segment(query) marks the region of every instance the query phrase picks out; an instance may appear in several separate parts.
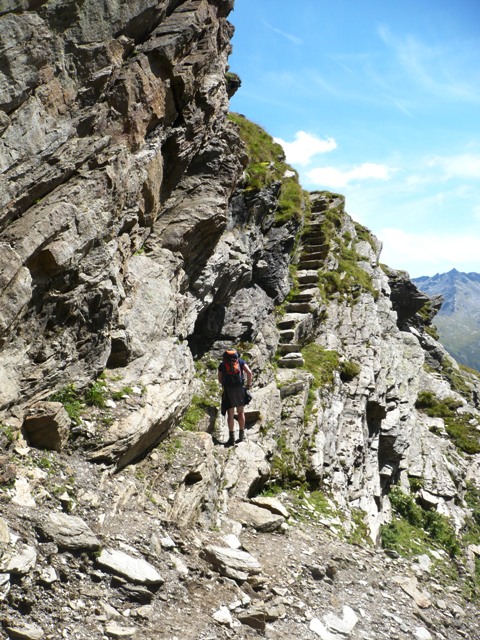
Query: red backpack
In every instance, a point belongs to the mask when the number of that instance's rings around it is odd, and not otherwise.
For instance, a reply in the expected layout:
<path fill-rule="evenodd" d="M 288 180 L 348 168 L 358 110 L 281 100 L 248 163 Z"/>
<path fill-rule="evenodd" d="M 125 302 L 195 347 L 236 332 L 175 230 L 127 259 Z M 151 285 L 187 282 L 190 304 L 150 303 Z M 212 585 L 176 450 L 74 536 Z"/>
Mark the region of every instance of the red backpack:
<path fill-rule="evenodd" d="M 233 349 L 225 351 L 223 355 L 223 365 L 224 385 L 230 385 L 243 384 L 243 371 L 239 359 L 239 355 L 237 351 Z"/>

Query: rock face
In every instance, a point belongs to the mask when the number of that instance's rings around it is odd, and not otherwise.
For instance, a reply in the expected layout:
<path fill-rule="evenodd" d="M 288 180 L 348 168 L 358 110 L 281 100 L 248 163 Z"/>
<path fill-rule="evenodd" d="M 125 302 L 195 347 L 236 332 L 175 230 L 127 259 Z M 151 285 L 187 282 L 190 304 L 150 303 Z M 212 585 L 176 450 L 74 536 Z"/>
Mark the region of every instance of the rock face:
<path fill-rule="evenodd" d="M 261 631 L 275 638 L 354 637 L 426 637 L 434 629 L 438 637 L 454 640 L 477 633 L 478 606 L 461 606 L 456 580 L 468 594 L 478 593 L 480 427 L 478 375 L 461 369 L 436 339 L 431 323 L 440 302 L 421 293 L 404 274 L 379 265 L 379 242 L 346 214 L 344 197 L 323 191 L 306 196 L 267 133 L 254 130 L 261 140 L 258 153 L 238 118 L 228 115 L 228 97 L 240 83 L 228 72 L 230 0 L 170 0 L 57 2 L 4 0 L 0 5 L 0 339 L 0 595 L 3 630 L 10 637 L 69 637 L 83 640 L 107 637 L 184 638 L 230 637 L 238 628 L 246 639 Z M 225 449 L 226 425 L 221 413 L 216 364 L 224 348 L 235 343 L 254 371 L 253 399 L 246 409 L 246 439 Z M 400 558 L 392 539 L 406 503 L 418 526 L 410 536 L 421 562 Z M 443 570 L 448 588 L 429 571 L 433 558 Z"/>

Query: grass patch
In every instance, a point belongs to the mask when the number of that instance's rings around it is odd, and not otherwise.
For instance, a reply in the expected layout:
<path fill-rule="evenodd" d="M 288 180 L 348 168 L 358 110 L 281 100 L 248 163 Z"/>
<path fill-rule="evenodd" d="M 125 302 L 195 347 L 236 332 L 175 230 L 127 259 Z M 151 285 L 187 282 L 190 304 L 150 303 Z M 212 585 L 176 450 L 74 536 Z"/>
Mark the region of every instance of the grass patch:
<path fill-rule="evenodd" d="M 429 391 L 419 392 L 415 407 L 431 417 L 443 418 L 447 433 L 455 446 L 462 451 L 468 454 L 472 454 L 480 453 L 480 432 L 477 430 L 475 417 L 473 414 L 465 413 L 459 414 L 456 410 L 463 404 L 451 396 L 439 401 L 433 392 Z"/>
<path fill-rule="evenodd" d="M 431 546 L 443 548 L 451 557 L 457 556 L 461 550 L 455 532 L 448 518 L 434 510 L 424 510 L 414 500 L 411 495 L 406 494 L 398 488 L 394 487 L 389 495 L 393 511 L 396 515 L 390 524 L 382 526 L 381 531 L 382 545 L 386 548 L 392 549 L 407 557 L 420 553 L 424 553 Z"/>
<path fill-rule="evenodd" d="M 354 527 L 352 532 L 347 537 L 347 541 L 352 544 L 364 547 L 365 545 L 372 546 L 372 540 L 369 534 L 368 526 L 365 521 L 366 513 L 360 509 L 351 509 L 351 516 Z"/>
<path fill-rule="evenodd" d="M 311 343 L 302 348 L 302 355 L 305 361 L 304 368 L 312 374 L 314 378 L 313 388 L 332 386 L 334 379 L 334 372 L 340 368 L 339 354 L 333 350 L 328 350 L 321 346 L 315 343 Z"/>
<path fill-rule="evenodd" d="M 298 181 L 298 174 L 291 166 L 286 163 L 283 148 L 260 126 L 250 121 L 240 114 L 230 113 L 228 118 L 238 126 L 241 139 L 245 144 L 249 161 L 245 171 L 246 178 L 245 185 L 246 190 L 254 192 L 269 186 L 275 182 L 281 183 L 275 220 L 278 225 L 283 224 L 293 219 L 301 222 L 308 206 L 306 195 Z"/>
<path fill-rule="evenodd" d="M 325 212 L 323 227 L 325 242 L 338 257 L 337 267 L 332 271 L 318 270 L 318 286 L 323 299 L 327 301 L 338 295 L 345 297 L 349 303 L 355 303 L 362 293 L 370 293 L 377 300 L 379 293 L 373 286 L 371 277 L 359 264 L 364 258 L 358 254 L 352 246 L 351 234 L 347 232 L 341 235 L 341 231 L 343 216 L 343 210 L 340 206 Z M 371 245 L 376 246 L 367 229 L 359 225 L 355 227 L 360 235 L 360 239 L 368 241 Z"/>

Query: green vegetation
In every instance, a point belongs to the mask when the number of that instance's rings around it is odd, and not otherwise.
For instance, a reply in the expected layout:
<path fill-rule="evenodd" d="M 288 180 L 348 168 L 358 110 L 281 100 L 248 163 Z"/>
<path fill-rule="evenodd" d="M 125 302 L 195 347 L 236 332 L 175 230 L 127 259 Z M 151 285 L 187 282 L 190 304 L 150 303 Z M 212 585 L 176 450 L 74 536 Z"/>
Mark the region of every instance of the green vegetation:
<path fill-rule="evenodd" d="M 108 395 L 108 389 L 106 384 L 103 379 L 99 379 L 92 383 L 90 387 L 86 390 L 85 395 L 85 401 L 87 405 L 102 408 L 106 407 L 106 402 Z"/>
<path fill-rule="evenodd" d="M 439 400 L 432 391 L 424 391 L 419 394 L 415 407 L 431 417 L 438 417 L 443 419 L 447 433 L 456 447 L 467 454 L 473 454 L 480 453 L 480 432 L 477 430 L 475 416 L 469 413 L 458 414 L 456 410 L 463 404 L 454 398 L 450 397 Z"/>
<path fill-rule="evenodd" d="M 434 339 L 438 341 L 439 337 L 437 329 L 431 323 L 433 316 L 434 318 L 435 313 L 432 308 L 432 301 L 428 300 L 421 308 L 417 313 L 417 314 L 422 320 L 424 324 L 424 331 Z"/>
<path fill-rule="evenodd" d="M 475 545 L 480 545 L 480 490 L 472 483 L 467 483 L 466 490 L 464 498 L 467 505 L 471 511 L 471 515 L 466 519 L 463 540 L 464 545 L 472 544 Z M 474 571 L 469 583 L 467 584 L 468 592 L 466 595 L 471 599 L 480 599 L 480 559 L 475 557 Z"/>
<path fill-rule="evenodd" d="M 16 438 L 17 430 L 10 426 L 0 422 L 0 443 L 2 438 L 4 438 L 8 444 L 12 444 Z"/>
<path fill-rule="evenodd" d="M 370 275 L 358 264 L 363 258 L 352 247 L 351 233 L 345 232 L 342 237 L 340 234 L 342 222 L 343 210 L 340 206 L 326 211 L 323 228 L 324 234 L 324 242 L 338 255 L 338 261 L 336 269 L 328 271 L 320 269 L 318 273 L 318 286 L 323 299 L 327 301 L 338 295 L 346 297 L 348 302 L 355 303 L 362 293 L 368 292 L 377 300 L 378 292 L 373 286 Z M 370 242 L 374 247 L 374 241 L 367 229 L 358 225 L 357 232 L 360 231 L 360 238 Z"/>
<path fill-rule="evenodd" d="M 81 416 L 84 407 L 84 403 L 82 397 L 73 384 L 69 384 L 53 394 L 48 398 L 50 401 L 54 401 L 62 403 L 72 422 L 77 425 L 80 424 Z"/>
<path fill-rule="evenodd" d="M 361 368 L 359 364 L 355 362 L 351 361 L 345 361 L 340 364 L 340 377 L 343 382 L 348 382 L 352 380 L 360 374 Z"/>
<path fill-rule="evenodd" d="M 456 537 L 455 531 L 449 519 L 436 511 L 422 509 L 414 500 L 411 495 L 405 494 L 401 489 L 394 487 L 389 495 L 393 511 L 395 515 L 391 523 L 382 526 L 381 531 L 382 544 L 384 548 L 393 549 L 401 555 L 408 557 L 424 552 L 430 547 L 442 548 L 452 557 L 457 556 L 461 550 Z"/>
<path fill-rule="evenodd" d="M 175 459 L 178 452 L 182 450 L 183 446 L 182 437 L 178 436 L 172 436 L 165 439 L 159 444 L 157 448 L 165 457 L 166 462 L 171 464 Z"/>
<path fill-rule="evenodd" d="M 351 512 L 352 521 L 354 526 L 352 532 L 347 536 L 347 540 L 350 544 L 354 544 L 359 546 L 372 545 L 372 540 L 369 534 L 368 527 L 365 521 L 365 517 L 366 513 L 360 509 L 352 509 Z"/>
<path fill-rule="evenodd" d="M 218 363 L 211 358 L 205 358 L 195 362 L 197 384 L 200 391 L 193 396 L 189 406 L 184 414 L 180 423 L 179 427 L 186 431 L 194 431 L 198 430 L 198 424 L 207 416 L 214 415 L 219 404 L 220 396 L 220 389 L 217 378 L 217 369 Z M 244 358 L 249 359 L 245 354 L 248 344 L 237 345 L 237 348 Z"/>
<path fill-rule="evenodd" d="M 275 485 L 282 489 L 289 488 L 298 487 L 304 484 L 305 480 L 304 476 L 300 472 L 296 463 L 294 452 L 289 449 L 286 439 L 285 434 L 281 433 L 276 439 L 277 447 L 277 454 L 271 459 L 271 471 L 270 486 Z"/>
<path fill-rule="evenodd" d="M 314 376 L 314 381 L 312 387 L 315 389 L 322 387 L 333 385 L 334 377 L 334 372 L 339 369 L 339 354 L 335 351 L 326 349 L 320 345 L 311 342 L 302 349 L 302 355 L 305 361 L 304 368 L 310 372 Z"/>
<path fill-rule="evenodd" d="M 118 401 L 124 399 L 124 396 L 130 396 L 133 392 L 133 388 L 128 386 L 124 386 L 121 390 L 112 392 L 111 394 L 111 398 L 116 401 Z"/>
<path fill-rule="evenodd" d="M 308 205 L 308 199 L 298 181 L 298 174 L 285 161 L 285 155 L 282 147 L 258 125 L 248 120 L 240 114 L 230 113 L 228 118 L 238 126 L 241 139 L 245 143 L 249 160 L 246 170 L 246 191 L 258 191 L 276 182 L 281 182 L 278 204 L 275 220 L 277 224 L 283 224 L 292 219 L 302 220 L 305 210 Z"/>

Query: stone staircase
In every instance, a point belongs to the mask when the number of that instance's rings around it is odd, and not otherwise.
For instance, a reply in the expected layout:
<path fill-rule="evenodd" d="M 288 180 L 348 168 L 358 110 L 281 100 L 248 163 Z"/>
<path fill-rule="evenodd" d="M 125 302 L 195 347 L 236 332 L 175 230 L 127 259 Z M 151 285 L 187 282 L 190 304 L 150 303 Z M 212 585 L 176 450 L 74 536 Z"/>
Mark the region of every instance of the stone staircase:
<path fill-rule="evenodd" d="M 317 201 L 315 209 L 312 213 L 311 222 L 302 235 L 300 259 L 298 265 L 297 277 L 299 291 L 285 307 L 285 315 L 276 322 L 280 337 L 277 353 L 280 357 L 278 361 L 278 366 L 284 368 L 303 367 L 304 361 L 301 351 L 302 339 L 307 337 L 308 333 L 313 329 L 314 317 L 320 309 L 318 286 L 318 271 L 323 265 L 328 253 L 328 246 L 325 241 L 322 225 L 324 217 L 323 212 L 328 207 L 327 203 Z"/>

